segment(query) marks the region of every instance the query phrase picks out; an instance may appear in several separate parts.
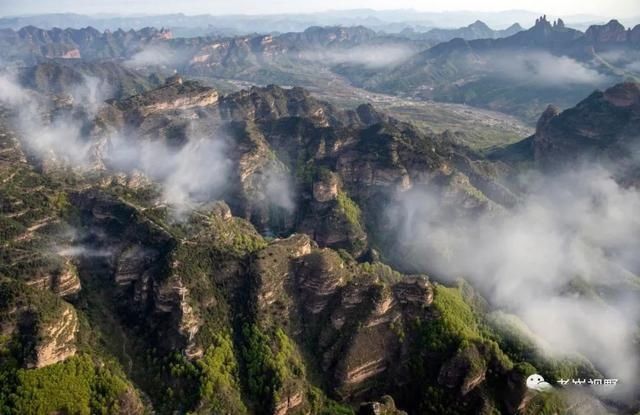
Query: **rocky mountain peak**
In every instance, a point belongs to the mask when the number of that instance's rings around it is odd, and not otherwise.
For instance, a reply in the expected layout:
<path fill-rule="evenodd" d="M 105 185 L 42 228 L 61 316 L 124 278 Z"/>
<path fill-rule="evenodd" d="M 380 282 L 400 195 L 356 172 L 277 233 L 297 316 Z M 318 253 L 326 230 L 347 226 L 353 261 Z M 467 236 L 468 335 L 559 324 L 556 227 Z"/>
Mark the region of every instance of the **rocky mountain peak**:
<path fill-rule="evenodd" d="M 629 82 L 620 84 L 616 85 L 608 89 L 604 93 L 604 99 L 615 106 L 628 108 L 634 106 L 636 110 L 640 108 L 640 84 Z"/>
<path fill-rule="evenodd" d="M 638 25 L 637 25 L 631 30 L 629 34 L 629 38 L 630 42 L 637 44 L 640 44 L 640 24 Z"/>
<path fill-rule="evenodd" d="M 524 30 L 524 28 L 518 23 L 514 23 L 506 29 L 504 30 L 507 32 L 511 32 L 515 33 Z"/>
<path fill-rule="evenodd" d="M 178 74 L 176 74 L 172 76 L 167 78 L 165 81 L 165 86 L 178 85 L 182 85 L 183 83 L 183 78 Z"/>
<path fill-rule="evenodd" d="M 476 20 L 476 21 L 468 26 L 470 28 L 482 30 L 491 30 L 487 24 L 480 20 Z"/>
<path fill-rule="evenodd" d="M 537 124 L 536 129 L 537 132 L 541 132 L 548 124 L 552 119 L 558 116 L 561 112 L 559 108 L 553 105 L 549 105 L 543 113 L 540 118 Z"/>
<path fill-rule="evenodd" d="M 614 161 L 616 165 L 623 166 L 630 154 L 628 149 L 637 139 L 638 123 L 640 112 L 640 84 L 628 82 L 616 85 L 604 91 L 596 91 L 573 108 L 560 112 L 557 107 L 550 106 L 544 111 L 537 124 L 536 132 L 532 139 L 533 159 L 544 168 L 556 168 L 564 166 L 570 160 L 605 160 Z M 629 182 L 633 182 L 637 173 L 633 173 L 633 176 L 625 177 Z"/>
<path fill-rule="evenodd" d="M 164 40 L 168 40 L 173 38 L 173 34 L 170 29 L 162 28 L 161 28 L 159 32 L 157 34 L 157 38 L 160 39 Z"/>
<path fill-rule="evenodd" d="M 611 43 L 626 42 L 628 39 L 628 32 L 620 22 L 616 20 L 612 20 L 604 25 L 593 25 L 589 27 L 584 36 L 593 43 Z"/>
<path fill-rule="evenodd" d="M 386 118 L 382 114 L 375 110 L 375 109 L 371 104 L 367 103 L 368 104 L 363 104 L 357 107 L 356 112 L 360 121 L 365 125 L 372 125 L 381 122 Z"/>
<path fill-rule="evenodd" d="M 348 27 L 336 26 L 329 26 L 325 27 L 313 26 L 305 30 L 303 33 L 304 40 L 313 44 L 327 45 L 331 43 L 354 42 L 359 42 L 376 37 L 376 32 L 363 26 Z"/>
<path fill-rule="evenodd" d="M 548 16 L 544 15 L 537 19 L 535 23 L 534 28 L 541 29 L 550 29 L 553 27 L 551 23 L 547 19 L 547 17 Z"/>

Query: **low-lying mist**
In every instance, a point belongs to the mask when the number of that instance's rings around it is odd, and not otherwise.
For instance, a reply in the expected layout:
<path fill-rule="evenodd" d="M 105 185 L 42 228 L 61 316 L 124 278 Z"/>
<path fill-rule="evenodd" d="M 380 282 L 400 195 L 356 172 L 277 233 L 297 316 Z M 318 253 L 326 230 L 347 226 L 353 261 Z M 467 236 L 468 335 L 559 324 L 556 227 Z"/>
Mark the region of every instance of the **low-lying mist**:
<path fill-rule="evenodd" d="M 528 191 L 520 204 L 511 211 L 494 210 L 466 219 L 454 213 L 435 188 L 414 189 L 398 195 L 388 214 L 398 242 L 413 264 L 451 282 L 460 276 L 470 281 L 495 307 L 517 315 L 535 334 L 538 346 L 546 353 L 558 357 L 581 354 L 587 357 L 608 377 L 622 379 L 618 391 L 631 392 L 636 385 L 638 369 L 638 326 L 640 306 L 640 259 L 637 254 L 640 249 L 640 194 L 636 189 L 620 187 L 605 168 L 591 166 L 554 176 L 529 175 L 522 177 Z"/>
<path fill-rule="evenodd" d="M 367 68 L 374 69 L 379 69 L 399 64 L 412 56 L 416 51 L 405 45 L 397 44 L 395 45 L 387 44 L 381 45 L 364 45 L 346 49 L 331 49 L 302 52 L 301 57 L 303 59 L 320 62 L 331 65 L 345 64 L 354 65 L 361 65 Z"/>
<path fill-rule="evenodd" d="M 187 209 L 193 204 L 199 201 L 210 201 L 221 197 L 226 189 L 231 171 L 231 163 L 226 152 L 227 144 L 224 140 L 217 137 L 190 137 L 186 144 L 178 148 L 171 147 L 161 141 L 135 140 L 119 135 L 115 135 L 110 137 L 104 158 L 109 167 L 117 171 L 131 172 L 138 170 L 162 185 L 163 200 L 180 210 Z"/>
<path fill-rule="evenodd" d="M 184 144 L 178 146 L 170 144 L 162 137 L 140 137 L 111 129 L 95 136 L 87 131 L 87 125 L 91 125 L 105 97 L 98 92 L 105 88 L 97 88 L 98 83 L 92 79 L 87 79 L 87 85 L 82 85 L 77 88 L 83 95 L 72 96 L 75 107 L 67 111 L 56 111 L 47 97 L 21 87 L 15 78 L 5 75 L 0 77 L 0 102 L 14 110 L 23 145 L 40 159 L 52 160 L 80 169 L 106 169 L 113 172 L 142 173 L 161 187 L 162 201 L 173 207 L 178 219 L 201 203 L 222 199 L 226 196 L 233 178 L 232 142 L 218 130 L 205 135 L 202 128 L 186 128 Z M 267 168 L 263 173 L 263 188 L 258 201 L 283 208 L 289 211 L 294 209 L 293 186 L 284 170 Z"/>
<path fill-rule="evenodd" d="M 189 56 L 186 52 L 182 52 L 162 43 L 149 45 L 137 52 L 124 62 L 125 66 L 136 69 L 152 66 L 157 66 L 173 68 L 182 65 L 189 61 Z"/>
<path fill-rule="evenodd" d="M 608 76 L 591 67 L 568 56 L 556 56 L 544 50 L 527 52 L 519 51 L 509 51 L 501 53 L 493 52 L 483 56 L 489 71 L 500 77 L 544 87 L 560 87 L 582 85 L 594 85 L 594 88 L 600 85 L 606 84 L 611 82 Z"/>

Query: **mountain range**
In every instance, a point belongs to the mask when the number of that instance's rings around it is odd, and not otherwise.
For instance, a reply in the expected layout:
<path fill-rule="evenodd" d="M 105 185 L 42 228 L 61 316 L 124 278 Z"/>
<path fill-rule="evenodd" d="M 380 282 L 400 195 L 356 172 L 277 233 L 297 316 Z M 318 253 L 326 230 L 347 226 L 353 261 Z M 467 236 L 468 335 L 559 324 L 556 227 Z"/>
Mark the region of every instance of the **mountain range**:
<path fill-rule="evenodd" d="M 418 273 L 403 247 L 388 239 L 389 218 L 380 210 L 395 192 L 435 185 L 450 211 L 461 217 L 514 207 L 521 195 L 508 181 L 504 163 L 515 169 L 519 162 L 510 146 L 486 159 L 459 145 L 447 134 L 429 136 L 366 105 L 346 112 L 312 97 L 302 88 L 258 87 L 227 95 L 174 75 L 161 86 L 127 98 L 107 101 L 94 115 L 56 99 L 47 104 L 54 123 L 71 113 L 83 127 L 78 138 L 88 145 L 82 167 L 68 171 L 64 166 L 75 156 L 67 148 L 76 145 L 68 136 L 42 153 L 32 140 L 11 129 L 10 113 L 5 113 L 2 156 L 3 186 L 2 302 L 5 363 L 2 377 L 12 379 L 0 401 L 13 411 L 29 411 L 39 401 L 48 410 L 103 410 L 130 413 L 182 411 L 236 413 L 350 413 L 349 404 L 361 407 L 361 413 L 381 407 L 400 415 L 397 406 L 412 413 L 454 411 L 462 413 L 535 411 L 541 405 L 563 407 L 559 396 L 532 395 L 523 385 L 532 363 L 550 376 L 562 377 L 566 370 L 586 376 L 601 376 L 590 362 L 578 360 L 570 366 L 541 356 L 523 333 L 516 349 L 500 320 L 490 324 L 482 295 L 463 283 L 450 289 Z M 532 146 L 531 157 L 545 166 L 549 148 L 561 147 L 565 153 L 551 152 L 566 161 L 601 138 L 615 144 L 630 136 L 638 106 L 638 84 L 623 84 L 592 96 L 572 110 L 544 114 L 534 137 L 512 147 Z M 72 397 L 52 387 L 36 387 L 51 378 L 72 392 L 81 378 L 91 387 L 91 402 L 67 401 Z M 583 119 L 613 119 L 617 129 L 600 128 L 585 135 Z M 181 196 L 199 208 L 176 221 L 175 203 Z M 596 399 L 566 395 L 581 410 L 602 408 Z M 217 170 L 218 148 L 224 148 L 226 170 Z M 163 157 L 172 147 L 189 164 Z M 602 301 L 615 297 L 616 285 L 610 285 Z M 210 140 L 223 142 L 210 154 Z M 151 166 L 144 162 L 146 154 L 154 158 Z M 205 175 L 192 184 L 193 174 Z M 406 275 L 384 264 L 383 258 Z M 211 204 L 211 197 L 226 200 Z"/>
<path fill-rule="evenodd" d="M 567 27 L 562 20 L 551 22 L 541 16 L 532 28 L 520 32 L 516 26 L 503 33 L 492 32 L 479 23 L 460 30 L 385 35 L 364 27 L 312 27 L 300 33 L 230 37 L 174 38 L 168 30 L 117 31 L 100 33 L 94 29 L 45 30 L 28 27 L 15 31 L 7 29 L 0 33 L 0 44 L 4 45 L 0 58 L 14 64 L 33 65 L 44 60 L 58 59 L 115 60 L 138 70 L 164 73 L 167 77 L 174 70 L 186 75 L 207 79 L 215 84 L 225 80 L 263 84 L 306 85 L 320 88 L 327 82 L 323 73 L 344 78 L 354 86 L 391 95 L 472 105 L 513 114 L 530 123 L 550 103 L 566 107 L 576 102 L 595 88 L 626 80 L 637 81 L 638 69 L 633 65 L 638 54 L 640 26 L 628 30 L 617 21 L 591 26 L 585 33 Z M 453 36 L 466 36 L 469 40 L 459 38 L 437 43 Z M 322 70 L 309 71 L 311 62 Z M 486 36 L 496 39 L 477 39 Z"/>
<path fill-rule="evenodd" d="M 497 33 L 479 21 L 463 29 L 383 33 L 365 26 L 311 26 L 299 32 L 181 37 L 166 29 L 121 30 L 20 28 L 0 31 L 0 414 L 254 414 L 258 415 L 557 414 L 635 414 L 640 408 L 634 380 L 638 366 L 640 279 L 638 210 L 640 95 L 638 60 L 640 25 L 628 30 L 615 20 L 582 32 L 542 16 L 527 31 L 515 26 Z M 497 113 L 477 112 L 473 104 L 515 114 L 536 127 L 503 127 Z M 425 112 L 428 104 L 458 117 L 457 128 L 437 128 Z M 598 390 L 567 379 L 614 380 L 618 383 Z M 542 377 L 553 387 L 543 392 L 526 386 L 531 375 Z M 466 125 L 486 122 L 480 131 Z"/>
<path fill-rule="evenodd" d="M 615 80 L 637 79 L 637 71 L 633 65 L 638 53 L 640 26 L 628 30 L 615 20 L 601 26 L 592 26 L 584 33 L 566 27 L 562 21 L 550 22 L 543 17 L 532 28 L 501 39 L 483 39 L 467 41 L 456 39 L 435 46 L 415 55 L 398 65 L 373 71 L 363 71 L 359 65 L 343 65 L 336 70 L 350 79 L 357 85 L 378 91 L 408 94 L 422 98 L 465 103 L 509 112 L 530 120 L 543 110 L 546 105 L 553 103 L 566 107 L 576 102 L 595 87 L 603 87 Z M 565 77 L 561 75 L 567 71 L 576 74 Z"/>
<path fill-rule="evenodd" d="M 513 11 L 489 13 L 456 12 L 428 13 L 411 10 L 384 10 L 360 9 L 358 10 L 338 10 L 308 14 L 232 15 L 191 15 L 179 13 L 173 14 L 134 16 L 87 15 L 68 13 L 8 16 L 0 18 L 0 28 L 18 29 L 22 27 L 31 25 L 47 29 L 58 27 L 80 28 L 91 26 L 102 30 L 115 30 L 119 28 L 139 30 L 145 27 L 169 27 L 179 36 L 200 36 L 215 33 L 228 36 L 243 35 L 254 33 L 280 33 L 296 31 L 302 31 L 311 26 L 354 26 L 363 25 L 378 31 L 396 33 L 408 28 L 421 32 L 436 28 L 454 28 L 464 26 L 479 19 L 494 27 L 507 27 L 515 22 L 529 25 L 534 21 L 538 14 L 527 11 Z M 587 24 L 603 20 L 597 16 L 577 15 L 568 17 L 571 23 Z"/>
<path fill-rule="evenodd" d="M 456 29 L 443 29 L 435 28 L 426 32 L 416 33 L 414 29 L 408 28 L 400 32 L 400 35 L 410 38 L 428 40 L 440 43 L 448 41 L 458 37 L 466 40 L 485 39 L 508 37 L 523 30 L 522 25 L 515 23 L 504 30 L 493 30 L 482 21 L 478 20 L 468 26 Z"/>

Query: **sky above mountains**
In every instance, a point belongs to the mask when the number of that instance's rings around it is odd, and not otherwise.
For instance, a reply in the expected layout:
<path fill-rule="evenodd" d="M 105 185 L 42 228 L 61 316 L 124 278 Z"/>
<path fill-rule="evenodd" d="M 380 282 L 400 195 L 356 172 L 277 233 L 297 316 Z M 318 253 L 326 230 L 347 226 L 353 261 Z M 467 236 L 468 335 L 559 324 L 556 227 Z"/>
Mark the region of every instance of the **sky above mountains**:
<path fill-rule="evenodd" d="M 486 12 L 521 9 L 561 16 L 580 14 L 591 14 L 603 17 L 626 17 L 640 15 L 640 3 L 636 0 L 564 0 L 560 2 L 556 0 L 488 0 L 480 3 L 475 0 L 450 0 L 446 2 L 437 3 L 420 0 L 311 0 L 304 2 L 293 0 L 276 0 L 264 2 L 256 2 L 252 0 L 238 0 L 231 2 L 224 0 L 186 0 L 178 2 L 174 0 L 114 0 L 110 1 L 92 0 L 23 0 L 19 2 L 8 0 L 0 0 L 0 16 L 46 13 L 69 12 L 79 13 L 148 14 L 173 13 L 180 12 L 188 14 L 263 14 L 286 13 L 306 13 L 330 10 L 341 10 L 363 8 L 386 9 L 399 9 L 406 8 L 432 12 L 468 10 Z"/>

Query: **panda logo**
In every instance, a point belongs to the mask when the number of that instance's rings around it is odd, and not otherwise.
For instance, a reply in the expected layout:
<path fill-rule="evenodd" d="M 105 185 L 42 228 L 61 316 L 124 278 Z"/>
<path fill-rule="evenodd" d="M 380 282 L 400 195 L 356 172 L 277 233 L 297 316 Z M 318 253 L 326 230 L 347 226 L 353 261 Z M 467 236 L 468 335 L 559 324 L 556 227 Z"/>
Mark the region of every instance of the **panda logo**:
<path fill-rule="evenodd" d="M 527 388 L 542 392 L 551 390 L 553 387 L 547 382 L 544 379 L 541 375 L 537 374 L 532 374 L 527 378 L 526 383 Z"/>

